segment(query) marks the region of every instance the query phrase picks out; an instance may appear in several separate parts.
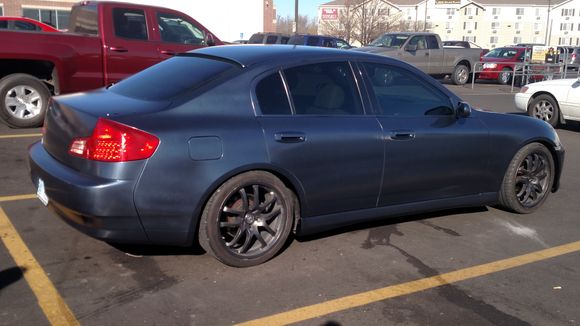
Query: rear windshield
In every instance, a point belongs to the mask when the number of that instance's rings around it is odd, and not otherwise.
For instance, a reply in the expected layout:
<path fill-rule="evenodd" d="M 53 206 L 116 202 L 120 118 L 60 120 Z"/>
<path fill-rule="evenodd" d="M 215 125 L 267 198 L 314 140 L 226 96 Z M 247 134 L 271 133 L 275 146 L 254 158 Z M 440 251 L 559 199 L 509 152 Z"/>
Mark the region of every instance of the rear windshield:
<path fill-rule="evenodd" d="M 224 75 L 225 73 L 236 69 L 236 66 L 227 62 L 197 57 L 175 57 L 162 62 L 130 77 L 110 87 L 109 90 L 117 94 L 129 97 L 153 101 L 170 99 L 197 88 Z"/>

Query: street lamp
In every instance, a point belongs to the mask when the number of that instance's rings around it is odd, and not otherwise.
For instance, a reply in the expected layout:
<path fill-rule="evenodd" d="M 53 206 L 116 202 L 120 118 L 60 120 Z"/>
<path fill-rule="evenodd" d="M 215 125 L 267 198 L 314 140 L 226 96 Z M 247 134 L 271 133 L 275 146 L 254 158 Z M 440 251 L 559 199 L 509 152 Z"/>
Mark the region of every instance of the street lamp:
<path fill-rule="evenodd" d="M 293 31 L 296 35 L 298 32 L 298 27 L 299 9 L 299 0 L 295 0 L 295 17 L 293 25 Z"/>

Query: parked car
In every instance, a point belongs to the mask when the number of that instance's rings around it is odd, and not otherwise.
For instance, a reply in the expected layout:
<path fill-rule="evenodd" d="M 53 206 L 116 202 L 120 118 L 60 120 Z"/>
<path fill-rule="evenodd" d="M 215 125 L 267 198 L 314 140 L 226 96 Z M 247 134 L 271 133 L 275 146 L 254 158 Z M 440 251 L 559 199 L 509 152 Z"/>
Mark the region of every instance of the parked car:
<path fill-rule="evenodd" d="M 563 124 L 568 120 L 580 121 L 580 78 L 575 79 L 562 79 L 545 81 L 526 85 L 520 89 L 520 92 L 515 95 L 515 100 L 516 108 L 526 112 L 531 116 L 545 121 L 555 127 L 559 124 Z"/>
<path fill-rule="evenodd" d="M 115 83 L 128 76 L 174 55 L 189 50 L 223 43 L 208 30 L 192 18 L 180 12 L 164 8 L 127 3 L 100 1 L 83 1 L 72 6 L 68 33 L 43 33 L 0 30 L 0 114 L 0 120 L 13 128 L 36 127 L 42 124 L 50 96 L 94 89 Z"/>
<path fill-rule="evenodd" d="M 446 47 L 453 47 L 468 48 L 472 48 L 481 49 L 482 53 L 482 55 L 485 55 L 488 51 L 489 53 L 489 49 L 485 49 L 478 45 L 474 43 L 469 41 L 453 40 L 448 40 L 446 41 L 442 41 L 443 46 Z"/>
<path fill-rule="evenodd" d="M 287 44 L 290 38 L 290 35 L 279 33 L 268 32 L 266 33 L 256 33 L 251 36 L 247 43 L 248 44 Z"/>
<path fill-rule="evenodd" d="M 557 48 L 559 56 L 559 62 L 566 64 L 568 69 L 577 70 L 580 66 L 580 47 L 564 46 L 560 46 Z"/>
<path fill-rule="evenodd" d="M 438 34 L 421 32 L 399 32 L 384 34 L 369 44 L 369 46 L 360 48 L 353 50 L 378 54 L 399 59 L 412 64 L 429 75 L 436 77 L 450 76 L 453 83 L 459 85 L 463 85 L 469 80 L 471 72 L 476 63 L 480 62 L 481 53 L 481 49 L 455 48 L 444 48 Z"/>
<path fill-rule="evenodd" d="M 47 114 L 42 140 L 29 147 L 30 174 L 40 199 L 69 224 L 90 235 L 105 241 L 189 245 L 196 239 L 204 249 L 226 264 L 239 267 L 260 264 L 277 255 L 293 231 L 300 235 L 388 217 L 456 207 L 498 204 L 508 210 L 520 213 L 534 212 L 558 186 L 565 152 L 554 129 L 546 123 L 523 116 L 476 111 L 441 84 L 414 67 L 399 60 L 365 53 L 317 47 L 231 45 L 197 50 L 181 54 L 105 89 L 55 97 Z"/>
<path fill-rule="evenodd" d="M 288 44 L 297 45 L 317 46 L 344 49 L 349 49 L 353 48 L 349 43 L 342 39 L 330 36 L 317 35 L 303 34 L 297 34 L 290 37 Z"/>
<path fill-rule="evenodd" d="M 478 76 L 479 79 L 488 80 L 495 80 L 500 84 L 506 84 L 511 83 L 511 79 L 513 75 L 514 70 L 522 69 L 522 64 L 524 61 L 528 61 L 531 56 L 531 49 L 524 47 L 501 47 L 490 50 L 487 54 L 483 56 L 481 61 L 483 62 L 482 70 Z"/>
<path fill-rule="evenodd" d="M 0 16 L 0 30 L 32 31 L 53 32 L 61 32 L 52 26 L 33 19 L 28 18 L 24 17 L 20 17 Z"/>

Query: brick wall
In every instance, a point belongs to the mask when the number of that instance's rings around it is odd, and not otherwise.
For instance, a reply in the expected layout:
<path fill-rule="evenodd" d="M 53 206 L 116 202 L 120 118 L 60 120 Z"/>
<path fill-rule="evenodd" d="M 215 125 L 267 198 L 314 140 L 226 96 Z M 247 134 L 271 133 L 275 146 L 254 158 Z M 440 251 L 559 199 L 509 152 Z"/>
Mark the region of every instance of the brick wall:
<path fill-rule="evenodd" d="M 276 30 L 276 26 L 275 22 L 276 16 L 276 11 L 274 5 L 274 0 L 264 0 L 263 3 L 264 12 L 263 29 L 264 32 L 275 32 Z M 288 0 L 283 0 L 286 1 L 290 1 Z"/>
<path fill-rule="evenodd" d="M 3 5 L 4 12 L 4 16 L 22 16 L 22 9 L 23 5 L 31 7 L 44 8 L 69 8 L 75 3 L 79 0 L 64 0 L 60 1 L 44 0 L 0 0 Z"/>

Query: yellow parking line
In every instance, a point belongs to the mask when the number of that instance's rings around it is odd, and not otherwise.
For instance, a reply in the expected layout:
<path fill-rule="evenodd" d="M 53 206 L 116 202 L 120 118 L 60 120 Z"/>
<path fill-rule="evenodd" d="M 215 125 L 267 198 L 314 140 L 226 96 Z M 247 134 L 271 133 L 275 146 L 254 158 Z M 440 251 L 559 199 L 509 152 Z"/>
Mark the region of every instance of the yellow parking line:
<path fill-rule="evenodd" d="M 40 137 L 43 135 L 40 133 L 36 133 L 32 134 L 24 134 L 6 135 L 0 135 L 0 139 L 4 139 L 19 138 L 25 138 L 36 137 Z"/>
<path fill-rule="evenodd" d="M 23 195 L 5 196 L 1 196 L 0 198 L 0 202 L 16 201 L 21 200 L 23 200 L 34 199 L 38 197 L 34 194 L 25 194 L 27 195 Z"/>
<path fill-rule="evenodd" d="M 571 243 L 531 253 L 485 264 L 459 270 L 431 277 L 369 291 L 316 304 L 273 315 L 239 324 L 244 326 L 269 325 L 285 325 L 307 320 L 388 299 L 418 292 L 429 289 L 509 269 L 574 252 L 580 251 L 580 241 Z"/>
<path fill-rule="evenodd" d="M 32 254 L 14 227 L 1 207 L 0 208 L 0 237 L 12 257 L 18 266 L 24 273 L 25 278 L 36 297 L 40 306 L 51 325 L 80 325 L 78 321 Z"/>

